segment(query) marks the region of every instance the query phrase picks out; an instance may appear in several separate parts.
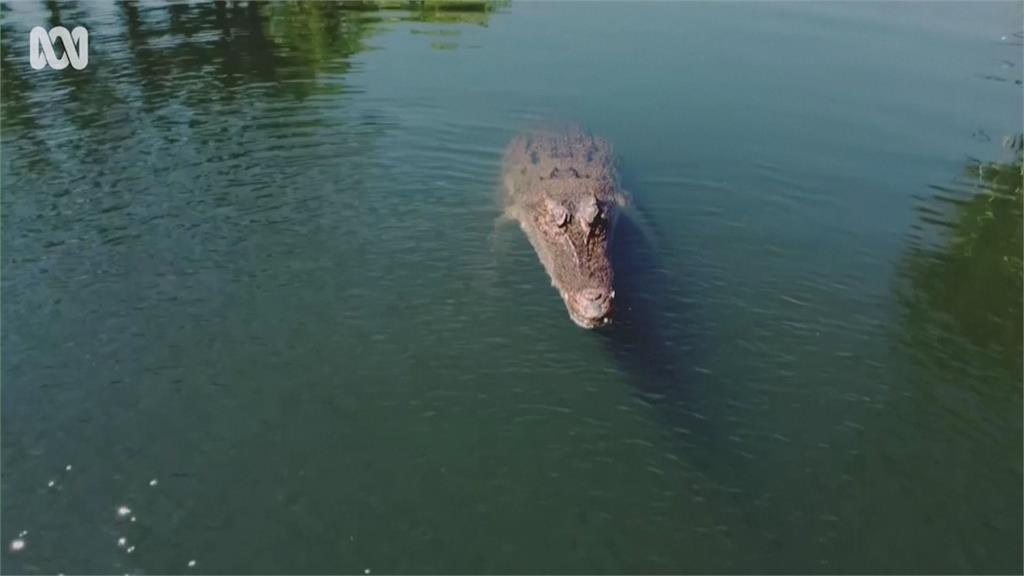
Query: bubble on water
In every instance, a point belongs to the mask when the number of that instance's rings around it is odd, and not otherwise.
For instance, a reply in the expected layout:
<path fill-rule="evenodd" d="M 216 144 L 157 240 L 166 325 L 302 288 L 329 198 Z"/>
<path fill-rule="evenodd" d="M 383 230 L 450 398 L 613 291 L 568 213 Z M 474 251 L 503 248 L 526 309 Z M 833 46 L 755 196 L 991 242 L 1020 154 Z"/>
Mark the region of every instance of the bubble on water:
<path fill-rule="evenodd" d="M 47 485 L 47 486 L 51 488 L 55 486 L 55 482 L 54 480 L 50 480 Z"/>
<path fill-rule="evenodd" d="M 156 486 L 158 483 L 157 479 L 155 478 L 154 478 L 149 481 L 149 486 Z"/>
<path fill-rule="evenodd" d="M 73 465 L 69 464 L 65 466 L 65 470 L 67 471 L 71 471 L 72 470 L 72 466 Z"/>
<path fill-rule="evenodd" d="M 193 559 L 194 560 L 190 560 L 187 565 L 190 568 L 195 567 L 196 563 L 197 562 Z"/>
<path fill-rule="evenodd" d="M 120 517 L 124 517 L 129 515 L 130 513 L 131 515 L 131 509 L 126 506 L 120 506 L 117 511 L 117 515 Z"/>
<path fill-rule="evenodd" d="M 126 546 L 126 538 L 124 537 L 120 537 L 117 541 L 117 546 L 123 548 Z"/>
<path fill-rule="evenodd" d="M 18 537 L 21 538 L 23 538 L 28 535 L 29 532 L 26 530 L 20 531 Z"/>
<path fill-rule="evenodd" d="M 25 541 L 21 538 L 17 538 L 12 541 L 10 545 L 10 550 L 13 552 L 18 552 L 24 549 L 25 545 L 26 545 Z"/>
<path fill-rule="evenodd" d="M 134 551 L 135 547 L 134 545 L 130 546 L 126 549 L 126 552 L 130 554 Z"/>
<path fill-rule="evenodd" d="M 371 572 L 372 571 L 368 568 L 367 568 L 365 569 L 364 570 L 364 574 L 369 575 Z"/>
<path fill-rule="evenodd" d="M 136 518 L 137 517 L 133 516 L 130 518 L 130 522 L 136 522 Z"/>

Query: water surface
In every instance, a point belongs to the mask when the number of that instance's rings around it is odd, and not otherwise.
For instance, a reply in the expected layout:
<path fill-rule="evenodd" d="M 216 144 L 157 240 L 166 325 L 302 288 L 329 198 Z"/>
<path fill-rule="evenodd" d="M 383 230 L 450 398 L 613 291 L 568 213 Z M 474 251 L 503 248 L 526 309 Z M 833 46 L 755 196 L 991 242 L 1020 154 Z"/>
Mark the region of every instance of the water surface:
<path fill-rule="evenodd" d="M 1020 164 L 1000 141 L 1022 129 L 1020 3 L 526 3 L 378 10 L 359 5 L 10 3 L 2 4 L 2 568 L 9 573 L 116 572 L 209 573 L 347 572 L 1020 572 L 1022 568 L 1021 255 Z M 517 131 L 552 121 L 577 121 L 613 142 L 638 218 L 621 247 L 631 312 L 605 335 L 576 329 L 520 231 L 499 223 L 495 196 L 503 147 Z M 28 66 L 28 30 L 60 23 L 90 29 L 90 64 L 84 71 L 35 71 Z"/>

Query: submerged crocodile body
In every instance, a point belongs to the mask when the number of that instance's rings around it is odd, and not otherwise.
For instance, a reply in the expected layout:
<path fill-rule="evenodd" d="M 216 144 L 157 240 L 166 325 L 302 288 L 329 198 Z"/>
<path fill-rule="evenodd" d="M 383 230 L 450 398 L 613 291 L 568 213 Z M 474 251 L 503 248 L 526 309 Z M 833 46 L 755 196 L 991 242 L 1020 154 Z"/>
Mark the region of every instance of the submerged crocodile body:
<path fill-rule="evenodd" d="M 508 216 L 518 221 L 567 307 L 570 318 L 582 328 L 594 328 L 610 322 L 614 298 L 612 265 L 609 256 L 609 241 L 624 197 L 619 189 L 612 150 L 609 143 L 578 128 L 570 128 L 559 131 L 527 133 L 514 138 L 507 148 L 504 160 L 505 210 Z"/>

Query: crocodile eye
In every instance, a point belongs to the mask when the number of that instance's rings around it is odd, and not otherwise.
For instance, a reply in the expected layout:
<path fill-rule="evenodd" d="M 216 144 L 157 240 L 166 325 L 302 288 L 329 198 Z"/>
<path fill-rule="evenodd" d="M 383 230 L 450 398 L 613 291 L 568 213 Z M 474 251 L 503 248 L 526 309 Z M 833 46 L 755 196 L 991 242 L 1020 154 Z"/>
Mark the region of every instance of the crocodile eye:
<path fill-rule="evenodd" d="M 595 200 L 583 206 L 580 212 L 581 220 L 589 224 L 593 224 L 600 220 L 601 216 L 601 209 L 595 198 Z"/>
<path fill-rule="evenodd" d="M 549 219 L 556 226 L 563 229 L 569 222 L 571 218 L 570 214 L 563 204 L 555 201 L 548 201 L 546 206 Z"/>
<path fill-rule="evenodd" d="M 560 228 L 564 228 L 568 223 L 570 219 L 569 213 L 563 209 L 562 211 L 556 212 L 552 214 L 552 219 L 555 224 Z"/>

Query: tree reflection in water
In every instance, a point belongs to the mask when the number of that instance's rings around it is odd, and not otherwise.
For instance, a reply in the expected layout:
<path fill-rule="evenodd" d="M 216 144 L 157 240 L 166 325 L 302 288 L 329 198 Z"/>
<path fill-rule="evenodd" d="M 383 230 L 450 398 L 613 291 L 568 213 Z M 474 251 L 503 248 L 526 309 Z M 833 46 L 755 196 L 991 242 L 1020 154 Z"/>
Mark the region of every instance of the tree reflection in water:
<path fill-rule="evenodd" d="M 962 335 L 974 348 L 975 352 L 995 355 L 1006 368 L 1020 376 L 1022 357 L 1022 205 L 1022 166 L 1024 134 L 1007 138 L 1006 145 L 1014 157 L 1006 162 L 969 162 L 960 177 L 950 186 L 931 186 L 935 193 L 928 204 L 918 208 L 921 222 L 904 267 L 907 289 L 900 291 L 911 342 L 925 344 L 940 357 L 949 354 L 957 358 L 964 353 L 944 337 L 951 332 Z"/>

